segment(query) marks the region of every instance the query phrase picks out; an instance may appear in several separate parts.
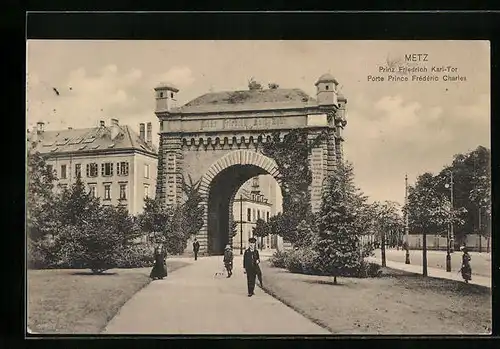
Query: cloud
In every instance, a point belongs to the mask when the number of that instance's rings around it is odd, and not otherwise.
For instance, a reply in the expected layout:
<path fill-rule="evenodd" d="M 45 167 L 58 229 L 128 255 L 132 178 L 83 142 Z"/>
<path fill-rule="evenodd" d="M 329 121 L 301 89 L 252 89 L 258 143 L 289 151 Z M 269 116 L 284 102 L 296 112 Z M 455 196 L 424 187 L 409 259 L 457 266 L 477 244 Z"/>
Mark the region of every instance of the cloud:
<path fill-rule="evenodd" d="M 182 87 L 186 87 L 192 84 L 195 80 L 189 67 L 181 66 L 176 66 L 169 69 L 168 71 L 153 78 L 154 80 L 153 84 L 156 85 L 161 82 L 166 82 L 171 83 L 175 85 L 180 88 Z"/>

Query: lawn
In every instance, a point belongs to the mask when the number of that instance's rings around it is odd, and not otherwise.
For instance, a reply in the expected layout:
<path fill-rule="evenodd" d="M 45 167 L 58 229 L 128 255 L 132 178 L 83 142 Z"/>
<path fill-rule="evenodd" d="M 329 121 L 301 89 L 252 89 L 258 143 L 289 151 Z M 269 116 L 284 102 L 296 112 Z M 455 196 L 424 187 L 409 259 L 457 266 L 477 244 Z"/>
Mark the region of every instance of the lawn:
<path fill-rule="evenodd" d="M 455 281 L 427 278 L 417 275 L 384 268 L 384 273 L 381 277 L 360 279 L 352 278 L 338 278 L 339 285 L 333 285 L 333 277 L 293 274 L 283 269 L 271 267 L 268 260 L 262 263 L 265 291 L 269 293 L 305 316 L 336 334 L 489 334 L 491 330 L 492 307 L 490 289 L 475 285 L 469 285 Z"/>
<path fill-rule="evenodd" d="M 112 269 L 101 275 L 92 275 L 88 270 L 55 270 L 29 270 L 27 283 L 28 301 L 28 327 L 33 331 L 38 333 L 63 334 L 96 334 L 100 333 L 125 302 L 150 282 L 149 275 L 151 268 L 138 268 L 136 269 Z M 170 272 L 190 264 L 182 261 L 167 261 L 167 267 Z"/>

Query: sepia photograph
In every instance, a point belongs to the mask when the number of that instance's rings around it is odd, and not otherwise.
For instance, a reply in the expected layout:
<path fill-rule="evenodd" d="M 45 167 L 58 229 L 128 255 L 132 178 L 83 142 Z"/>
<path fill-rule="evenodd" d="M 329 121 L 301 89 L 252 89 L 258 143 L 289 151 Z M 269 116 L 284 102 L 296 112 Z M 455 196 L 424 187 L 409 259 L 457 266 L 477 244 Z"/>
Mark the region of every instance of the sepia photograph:
<path fill-rule="evenodd" d="M 26 44 L 26 333 L 30 335 L 270 335 L 490 335 L 492 331 L 490 75 L 490 42 L 449 40 L 236 41 L 148 40 L 29 40 Z"/>

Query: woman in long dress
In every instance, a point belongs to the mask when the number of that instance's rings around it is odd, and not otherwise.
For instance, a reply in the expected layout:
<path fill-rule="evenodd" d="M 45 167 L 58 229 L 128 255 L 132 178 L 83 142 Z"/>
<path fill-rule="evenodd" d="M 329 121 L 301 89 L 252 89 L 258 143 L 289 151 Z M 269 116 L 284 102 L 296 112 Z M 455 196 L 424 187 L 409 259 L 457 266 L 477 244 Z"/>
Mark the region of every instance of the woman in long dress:
<path fill-rule="evenodd" d="M 463 253 L 462 258 L 462 263 L 461 270 L 462 276 L 466 284 L 467 282 L 471 280 L 471 263 L 470 265 L 471 258 L 466 248 L 462 246 L 460 249 L 461 249 Z"/>
<path fill-rule="evenodd" d="M 165 262 L 166 256 L 166 252 L 163 246 L 162 245 L 155 247 L 154 256 L 155 262 L 152 270 L 150 274 L 150 278 L 154 279 L 152 280 L 158 279 L 162 279 L 167 276 L 166 261 Z"/>

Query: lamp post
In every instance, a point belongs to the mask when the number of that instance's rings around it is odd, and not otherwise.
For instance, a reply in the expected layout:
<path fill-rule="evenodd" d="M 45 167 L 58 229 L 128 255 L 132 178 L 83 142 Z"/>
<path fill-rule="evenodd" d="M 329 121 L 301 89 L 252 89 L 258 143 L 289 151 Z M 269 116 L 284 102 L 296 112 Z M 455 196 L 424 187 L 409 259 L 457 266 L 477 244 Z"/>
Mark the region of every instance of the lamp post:
<path fill-rule="evenodd" d="M 449 231 L 447 235 L 447 244 L 446 265 L 446 270 L 447 272 L 451 272 L 451 256 L 453 244 L 453 173 L 454 172 L 450 171 L 450 183 L 445 183 L 445 187 L 450 189 L 450 227 Z"/>
<path fill-rule="evenodd" d="M 405 264 L 410 264 L 409 243 L 409 230 L 408 209 L 408 179 L 406 174 L 405 176 L 405 204 L 406 208 L 405 213 L 405 229 L 406 245 L 405 260 Z"/>
<path fill-rule="evenodd" d="M 243 197 L 244 196 L 240 195 L 240 255 L 244 254 L 243 253 L 243 240 L 242 236 L 243 232 L 242 226 L 243 228 L 243 204 L 242 206 L 243 201 Z"/>

